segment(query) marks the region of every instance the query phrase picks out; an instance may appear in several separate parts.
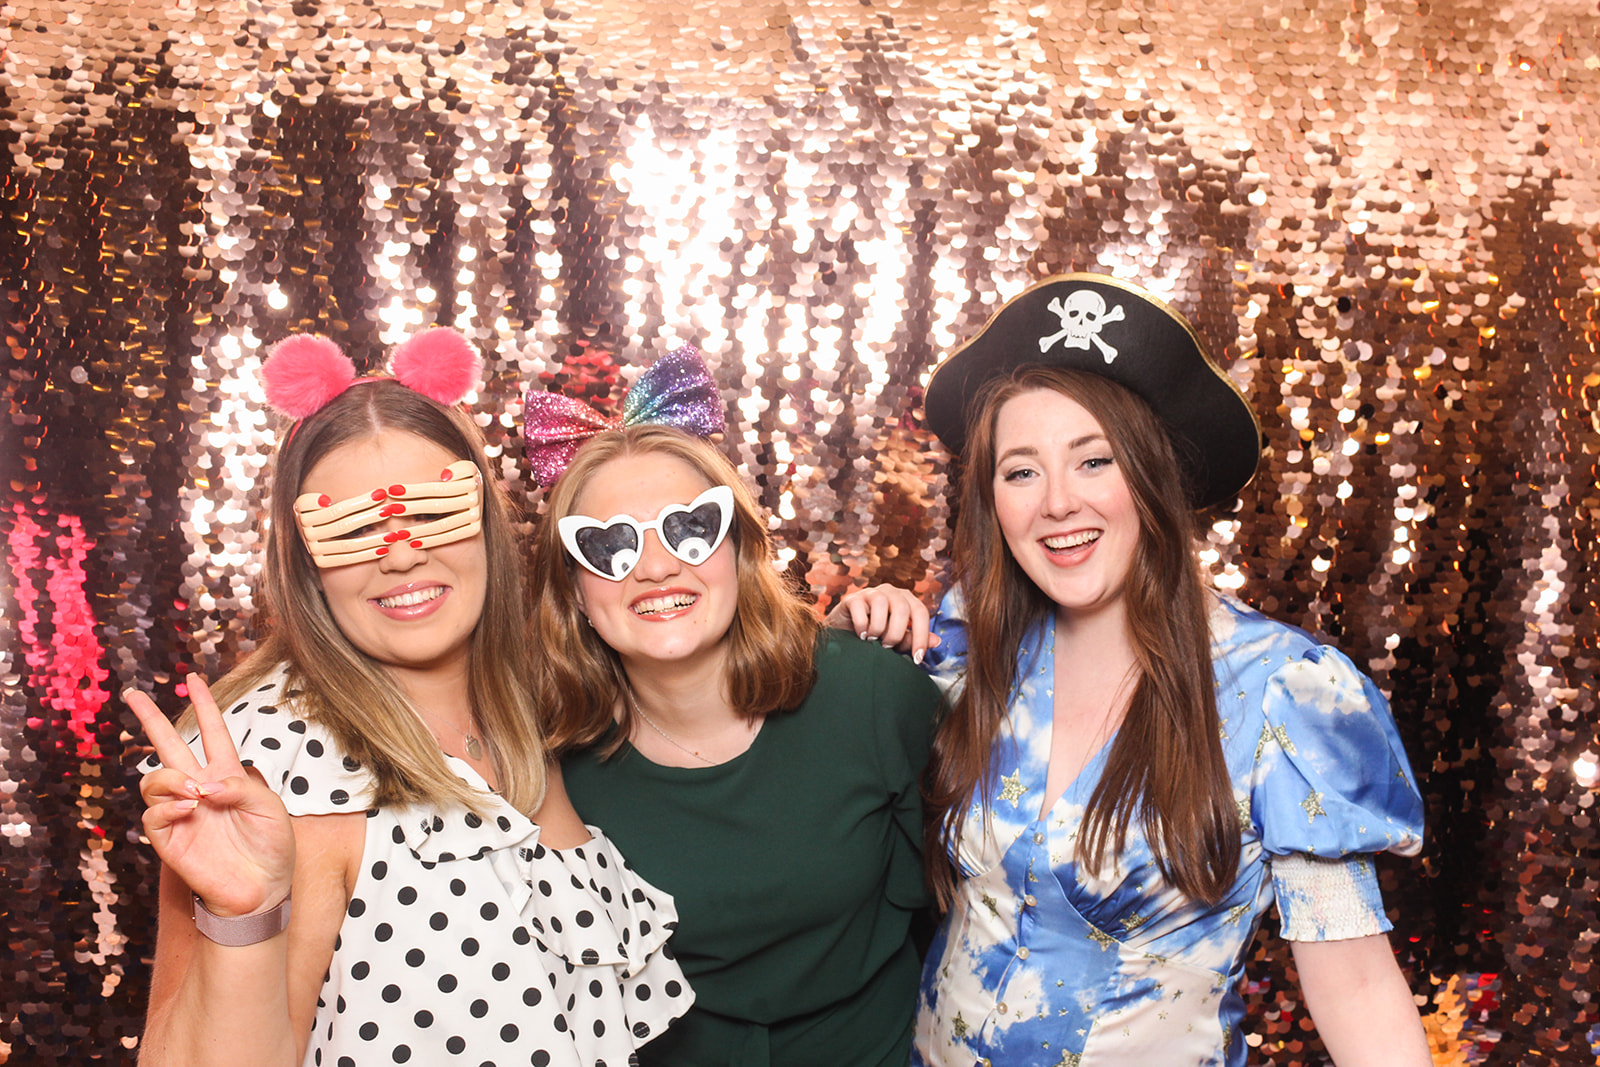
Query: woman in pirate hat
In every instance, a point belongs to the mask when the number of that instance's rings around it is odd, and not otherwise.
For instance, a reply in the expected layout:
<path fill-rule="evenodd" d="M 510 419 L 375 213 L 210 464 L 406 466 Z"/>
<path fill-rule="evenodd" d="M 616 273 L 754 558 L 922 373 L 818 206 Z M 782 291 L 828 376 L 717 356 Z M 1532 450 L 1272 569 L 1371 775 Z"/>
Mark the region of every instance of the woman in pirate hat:
<path fill-rule="evenodd" d="M 1336 1063 L 1429 1063 L 1425 1033 L 1384 933 L 1389 928 L 1369 855 L 1386 850 L 1409 856 L 1421 849 L 1422 803 L 1384 696 L 1340 652 L 1205 586 L 1193 551 L 1193 510 L 1233 500 L 1254 474 L 1261 436 L 1252 411 L 1182 317 L 1148 292 L 1105 276 L 1052 276 L 1013 299 L 935 371 L 925 399 L 929 425 L 962 464 L 952 588 L 939 608 L 927 667 L 948 687 L 951 709 L 936 737 L 927 777 L 929 875 L 946 916 L 925 962 L 913 1062 L 931 1064 L 1244 1064 L 1242 977 L 1248 947 L 1267 908 L 1276 903 L 1311 1012 Z M 897 641 L 913 606 L 908 594 L 880 588 L 853 595 L 834 615 L 841 625 Z"/>

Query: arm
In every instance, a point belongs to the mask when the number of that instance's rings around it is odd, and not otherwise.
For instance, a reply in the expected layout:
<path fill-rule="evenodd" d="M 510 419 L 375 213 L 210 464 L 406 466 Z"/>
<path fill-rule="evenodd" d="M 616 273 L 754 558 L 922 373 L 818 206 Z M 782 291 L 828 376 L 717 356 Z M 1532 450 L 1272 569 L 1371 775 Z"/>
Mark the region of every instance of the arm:
<path fill-rule="evenodd" d="M 1370 936 L 1331 941 L 1294 941 L 1290 943 L 1306 1004 L 1327 1049 L 1338 1067 L 1381 1065 L 1388 1067 L 1424 1067 L 1433 1063 L 1428 1041 L 1409 988 L 1384 934 Z"/>
<path fill-rule="evenodd" d="M 190 677 L 207 763 L 202 766 L 155 705 L 141 693 L 126 694 L 164 765 L 140 782 L 146 802 L 145 831 L 162 859 L 158 938 L 141 1063 L 194 1065 L 299 1064 L 310 1033 L 318 993 L 363 849 L 365 816 L 361 814 L 292 818 L 256 772 L 241 767 L 235 746 L 202 681 Z M 289 929 L 258 943 L 235 947 L 218 945 L 199 933 L 191 917 L 196 892 L 218 917 L 240 916 L 268 910 L 292 891 Z"/>
<path fill-rule="evenodd" d="M 572 804 L 566 789 L 559 760 L 550 760 L 547 769 L 547 780 L 545 796 L 532 820 L 540 827 L 540 841 L 549 848 L 562 849 L 583 845 L 593 838 Z"/>
<path fill-rule="evenodd" d="M 192 889 L 164 862 L 161 877 L 159 927 L 141 1065 L 245 1066 L 301 1064 L 315 1015 L 317 995 L 332 958 L 335 940 L 348 902 L 347 867 L 358 864 L 364 838 L 364 814 L 294 817 L 293 831 L 300 858 L 294 870 L 290 924 L 286 932 L 254 945 L 235 947 L 218 946 L 199 933 L 192 919 Z"/>

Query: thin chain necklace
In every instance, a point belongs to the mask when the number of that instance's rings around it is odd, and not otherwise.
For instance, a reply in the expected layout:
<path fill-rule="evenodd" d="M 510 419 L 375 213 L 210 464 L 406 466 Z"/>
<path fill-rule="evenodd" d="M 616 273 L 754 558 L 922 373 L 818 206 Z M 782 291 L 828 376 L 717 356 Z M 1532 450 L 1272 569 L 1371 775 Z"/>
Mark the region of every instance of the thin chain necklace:
<path fill-rule="evenodd" d="M 462 737 L 468 756 L 474 760 L 481 760 L 483 756 L 483 751 L 480 737 L 463 730 L 452 723 L 444 723 Z M 431 716 L 424 716 L 433 721 Z"/>
<path fill-rule="evenodd" d="M 643 711 L 632 694 L 631 687 L 624 685 L 624 692 L 631 710 L 670 744 L 685 753 L 709 765 L 716 765 L 717 762 L 686 746 L 670 735 Z"/>

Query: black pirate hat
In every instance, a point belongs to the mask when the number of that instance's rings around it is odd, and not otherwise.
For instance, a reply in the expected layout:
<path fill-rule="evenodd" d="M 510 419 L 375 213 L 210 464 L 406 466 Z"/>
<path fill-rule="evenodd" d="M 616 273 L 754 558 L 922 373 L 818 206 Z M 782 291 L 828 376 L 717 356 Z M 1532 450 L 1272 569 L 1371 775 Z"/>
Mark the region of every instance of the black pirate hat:
<path fill-rule="evenodd" d="M 1051 276 L 1004 303 L 979 332 L 937 366 L 926 391 L 925 408 L 928 424 L 951 454 L 962 452 L 978 392 L 987 381 L 1034 363 L 1065 367 L 1100 374 L 1142 397 L 1173 434 L 1193 503 L 1201 507 L 1231 501 L 1253 476 L 1260 454 L 1260 430 L 1254 413 L 1231 379 L 1211 361 L 1201 340 L 1181 315 L 1143 288 L 1107 276 L 1077 273 Z"/>

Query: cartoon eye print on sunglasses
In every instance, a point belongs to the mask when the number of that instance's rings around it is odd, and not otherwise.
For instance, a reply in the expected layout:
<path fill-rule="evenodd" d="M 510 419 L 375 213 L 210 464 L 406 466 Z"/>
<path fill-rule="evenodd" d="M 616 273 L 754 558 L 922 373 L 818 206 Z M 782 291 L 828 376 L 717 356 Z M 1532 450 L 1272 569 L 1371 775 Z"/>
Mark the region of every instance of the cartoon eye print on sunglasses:
<path fill-rule="evenodd" d="M 723 542 L 734 514 L 732 487 L 720 484 L 705 491 L 688 504 L 665 506 L 654 520 L 645 523 L 622 513 L 602 522 L 584 515 L 569 515 L 558 520 L 558 529 L 563 545 L 578 563 L 599 577 L 621 582 L 638 565 L 647 531 L 654 530 L 665 549 L 682 562 L 697 566 L 707 560 Z"/>

